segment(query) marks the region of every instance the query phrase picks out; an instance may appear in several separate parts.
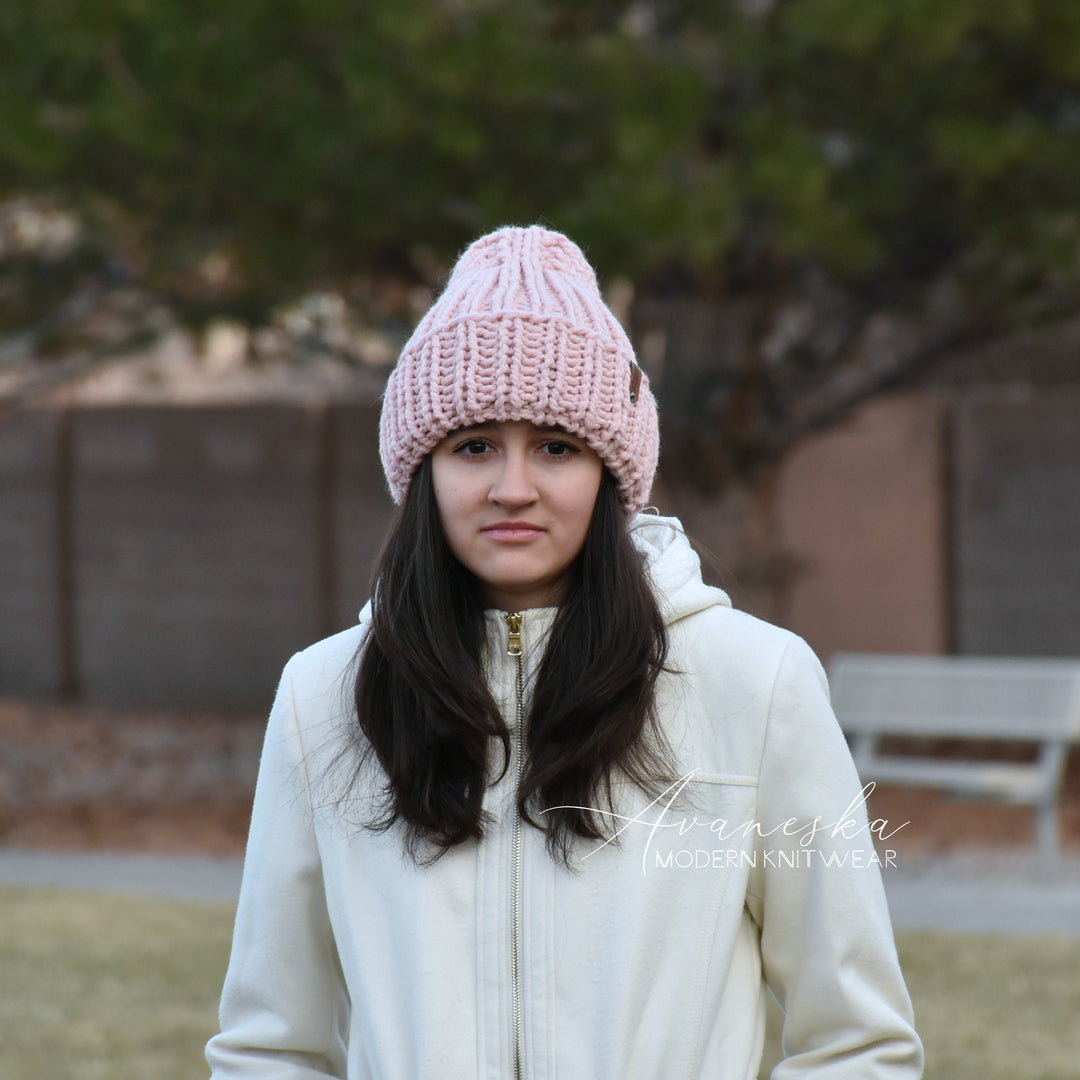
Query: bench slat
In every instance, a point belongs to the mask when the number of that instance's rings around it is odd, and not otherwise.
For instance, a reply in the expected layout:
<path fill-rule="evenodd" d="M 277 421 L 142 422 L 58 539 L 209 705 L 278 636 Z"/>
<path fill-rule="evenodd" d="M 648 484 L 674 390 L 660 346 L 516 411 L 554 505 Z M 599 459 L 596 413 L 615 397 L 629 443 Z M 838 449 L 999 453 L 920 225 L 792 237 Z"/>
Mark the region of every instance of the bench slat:
<path fill-rule="evenodd" d="M 1056 788 L 1055 778 L 1048 778 L 1038 766 L 1009 763 L 979 763 L 944 761 L 920 758 L 872 757 L 860 769 L 863 779 L 914 786 L 938 788 L 961 794 L 980 794 L 1015 802 L 1036 804 L 1053 798 Z"/>
<path fill-rule="evenodd" d="M 1025 742 L 1039 742 L 1049 739 L 1072 739 L 1074 725 L 1061 720 L 1048 721 L 1044 718 L 1033 716 L 997 717 L 948 714 L 939 712 L 922 713 L 903 708 L 902 704 L 887 710 L 855 710 L 840 701 L 835 704 L 836 715 L 843 729 L 850 732 L 905 735 L 924 737 L 953 737 L 973 739 L 981 738 Z"/>
<path fill-rule="evenodd" d="M 1065 660 L 1022 660 L 1011 658 L 917 657 L 840 654 L 834 660 L 829 673 L 834 705 L 842 726 L 851 731 L 959 737 L 1040 740 L 1049 738 L 1074 739 L 1080 736 L 1080 662 Z"/>

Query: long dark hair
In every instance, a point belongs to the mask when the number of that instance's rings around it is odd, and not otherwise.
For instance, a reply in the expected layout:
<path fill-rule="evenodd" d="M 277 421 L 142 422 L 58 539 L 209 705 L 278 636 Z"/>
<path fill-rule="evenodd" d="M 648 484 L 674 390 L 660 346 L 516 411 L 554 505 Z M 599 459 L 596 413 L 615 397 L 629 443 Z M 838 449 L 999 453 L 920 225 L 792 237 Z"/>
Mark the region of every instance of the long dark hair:
<path fill-rule="evenodd" d="M 407 848 L 415 858 L 435 857 L 456 844 L 483 837 L 482 799 L 492 766 L 489 756 L 493 743 L 500 744 L 502 773 L 510 763 L 510 734 L 484 679 L 481 657 L 486 637 L 479 583 L 453 556 L 439 520 L 428 457 L 419 467 L 379 558 L 372 601 L 372 621 L 361 650 L 354 691 L 362 762 L 374 755 L 386 776 L 384 814 L 369 826 L 385 829 L 402 822 Z M 523 819 L 544 830 L 551 855 L 568 862 L 575 836 L 600 839 L 613 832 L 604 811 L 613 809 L 613 782 L 619 775 L 653 793 L 670 777 L 669 755 L 654 716 L 654 691 L 667 656 L 667 632 L 640 555 L 634 548 L 613 477 L 605 467 L 585 544 L 572 568 L 572 580 L 555 618 L 534 684 L 526 726 L 526 753 L 518 800 Z"/>

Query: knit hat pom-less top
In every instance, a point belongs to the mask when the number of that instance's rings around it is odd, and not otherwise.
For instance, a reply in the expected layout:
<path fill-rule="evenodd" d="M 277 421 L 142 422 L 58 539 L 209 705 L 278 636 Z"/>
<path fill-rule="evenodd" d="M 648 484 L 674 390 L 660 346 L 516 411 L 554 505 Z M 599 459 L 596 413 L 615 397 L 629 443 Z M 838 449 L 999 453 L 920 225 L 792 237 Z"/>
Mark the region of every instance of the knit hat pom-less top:
<path fill-rule="evenodd" d="M 380 425 L 380 454 L 394 502 L 402 503 L 418 463 L 450 432 L 484 422 L 527 420 L 541 426 L 557 426 L 585 440 L 614 475 L 624 507 L 631 516 L 646 504 L 656 468 L 659 443 L 656 404 L 624 331 L 601 297 L 595 273 L 578 247 L 565 236 L 536 226 L 503 228 L 475 241 L 457 261 L 446 287 L 407 342 L 386 386 Z"/>

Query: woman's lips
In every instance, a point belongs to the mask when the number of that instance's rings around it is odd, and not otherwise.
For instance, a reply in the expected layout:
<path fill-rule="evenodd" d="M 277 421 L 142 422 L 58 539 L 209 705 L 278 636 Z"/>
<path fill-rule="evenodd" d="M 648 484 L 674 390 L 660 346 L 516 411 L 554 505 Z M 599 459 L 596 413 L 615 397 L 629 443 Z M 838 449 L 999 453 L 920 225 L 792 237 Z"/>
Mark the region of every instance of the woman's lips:
<path fill-rule="evenodd" d="M 524 542 L 534 539 L 544 531 L 539 526 L 526 522 L 500 522 L 482 529 L 484 535 L 493 540 L 505 542 Z"/>

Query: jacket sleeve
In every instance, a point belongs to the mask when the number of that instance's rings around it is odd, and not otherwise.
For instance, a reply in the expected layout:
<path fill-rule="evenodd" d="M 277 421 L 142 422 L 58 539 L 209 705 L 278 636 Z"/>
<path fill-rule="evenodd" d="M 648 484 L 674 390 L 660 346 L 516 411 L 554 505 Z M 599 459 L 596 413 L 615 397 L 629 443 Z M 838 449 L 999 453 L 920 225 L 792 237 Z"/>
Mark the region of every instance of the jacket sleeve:
<path fill-rule="evenodd" d="M 890 921 L 859 780 L 844 738 L 831 709 L 824 672 L 810 649 L 799 638 L 791 638 L 780 662 L 770 704 L 759 781 L 758 822 L 775 832 L 760 839 L 759 860 L 749 885 L 748 906 L 760 929 L 764 977 L 784 1012 L 783 1043 L 785 1057 L 772 1074 L 773 1080 L 915 1080 L 922 1075 L 922 1046 L 914 1030 L 911 1004 L 899 966 Z"/>
<path fill-rule="evenodd" d="M 345 1030 L 348 1002 L 328 915 L 321 864 L 314 829 L 306 763 L 297 721 L 294 688 L 295 657 L 284 671 L 268 724 L 258 777 L 231 954 L 220 1007 L 221 1032 L 210 1040 L 206 1052 L 214 1080 L 319 1080 L 346 1076 Z"/>

